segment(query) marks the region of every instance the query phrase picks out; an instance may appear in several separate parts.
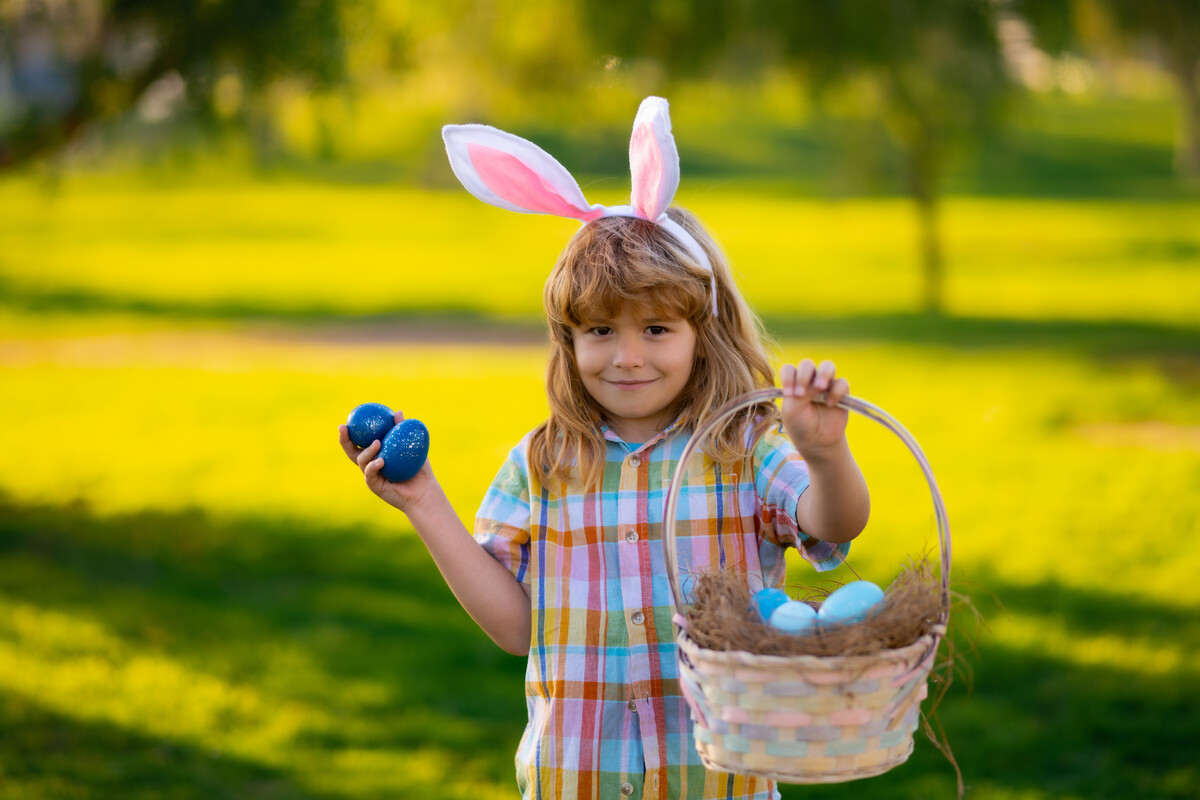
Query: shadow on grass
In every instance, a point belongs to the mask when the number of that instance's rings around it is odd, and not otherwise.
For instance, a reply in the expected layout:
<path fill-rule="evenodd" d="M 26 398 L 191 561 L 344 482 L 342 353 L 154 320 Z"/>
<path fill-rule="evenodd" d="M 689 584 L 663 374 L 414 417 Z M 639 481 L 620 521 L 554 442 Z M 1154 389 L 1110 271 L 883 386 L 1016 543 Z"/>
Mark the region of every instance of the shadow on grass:
<path fill-rule="evenodd" d="M 1032 647 L 1006 646 L 984 628 L 973 629 L 965 611 L 955 611 L 959 669 L 937 713 L 964 776 L 968 797 L 1082 798 L 1112 800 L 1135 797 L 1178 800 L 1200 796 L 1200 765 L 1195 758 L 1195 743 L 1200 740 L 1200 675 L 1193 666 L 1200 657 L 1200 618 L 1190 609 L 1163 605 L 1140 598 L 1078 589 L 1051 582 L 1019 586 L 982 571 L 971 576 L 971 584 L 957 583 L 986 621 L 997 622 L 1007 614 L 1045 626 L 1048 633 Z M 910 762 L 884 775 L 853 786 L 783 787 L 784 798 L 954 798 L 954 770 L 920 733 Z M 1095 658 L 1092 643 L 1117 657 L 1120 649 L 1171 650 L 1182 655 L 1175 664 L 1148 663 L 1136 670 Z M 1056 655 L 1059 649 L 1082 653 L 1075 659 Z M 1068 630 L 1070 643 L 1053 638 Z"/>
<path fill-rule="evenodd" d="M 0 796 L 42 798 L 99 797 L 127 800 L 251 800 L 313 800 L 328 797 L 304 788 L 280 771 L 199 748 L 134 733 L 110 723 L 84 720 L 55 713 L 20 695 L 0 693 L 0 759 L 5 783 L 15 794 L 0 789 Z"/>
<path fill-rule="evenodd" d="M 545 340 L 545 325 L 541 318 L 498 320 L 489 313 L 468 306 L 456 307 L 443 304 L 433 308 L 415 306 L 384 314 L 355 313 L 317 302 L 283 307 L 241 298 L 221 298 L 205 301 L 186 299 L 151 298 L 105 293 L 79 288 L 45 288 L 26 285 L 0 275 L 0 308 L 23 312 L 70 314 L 84 316 L 96 314 L 127 314 L 165 321 L 174 320 L 267 323 L 302 331 L 327 327 L 352 334 L 354 329 L 374 335 L 419 339 L 425 327 L 433 327 L 468 341 L 488 341 L 498 332 L 505 336 Z M 390 326 L 399 332 L 390 334 L 385 329 Z"/>
<path fill-rule="evenodd" d="M 26 312 L 88 314 L 120 313 L 163 319 L 232 321 L 271 327 L 275 331 L 340 341 L 434 341 L 545 343 L 545 322 L 540 316 L 499 319 L 479 309 L 468 307 L 408 308 L 384 314 L 358 314 L 319 304 L 277 308 L 247 300 L 179 301 L 112 295 L 78 289 L 42 289 L 16 284 L 0 276 L 0 307 Z M 816 341 L 881 341 L 953 348 L 1030 348 L 1068 350 L 1097 355 L 1152 354 L 1195 356 L 1200 350 L 1200 327 L 1149 321 L 988 317 L 901 311 L 833 316 L 763 315 L 767 330 L 778 338 L 801 338 Z"/>
<path fill-rule="evenodd" d="M 154 653 L 229 683 L 253 688 L 285 704 L 317 708 L 333 722 L 304 724 L 282 744 L 277 763 L 295 765 L 297 774 L 234 760 L 217 762 L 188 745 L 46 709 L 30 697 L 0 692 L 0 759 L 7 780 L 33 785 L 76 751 L 81 757 L 68 778 L 106 796 L 149 797 L 147 786 L 167 787 L 175 797 L 303 797 L 304 769 L 336 764 L 343 753 L 369 751 L 402 760 L 433 752 L 453 755 L 410 794 L 363 788 L 348 778 L 337 797 L 465 796 L 442 787 L 448 779 L 465 774 L 505 792 L 513 786 L 511 760 L 524 722 L 523 659 L 503 654 L 481 634 L 445 588 L 415 535 L 386 538 L 360 528 L 332 529 L 273 519 L 216 519 L 198 511 L 98 517 L 82 506 L 31 506 L 0 499 L 0 605 L 22 605 L 96 624 L 129 653 Z M 974 681 L 955 680 L 939 715 L 973 795 L 1180 798 L 1200 796 L 1194 745 L 1200 738 L 1200 676 L 1191 665 L 1200 651 L 1200 621 L 1191 613 L 1138 598 L 1091 592 L 1055 584 L 1013 585 L 989 575 L 972 575 L 982 587 L 973 600 L 987 618 L 1007 613 L 1081 640 L 1110 639 L 1110 646 L 1182 652 L 1179 663 L 1132 668 L 1060 655 L 1053 646 L 1013 647 L 982 633 L 977 654 L 969 658 Z M 954 796 L 954 770 L 921 736 L 909 763 L 877 778 L 846 786 L 783 787 L 785 798 L 925 798 Z M 82 643 L 65 659 L 94 657 Z M 0 644 L 21 634 L 0 625 Z M 234 724 L 222 736 L 254 735 Z"/>
<path fill-rule="evenodd" d="M 512 757 L 524 725 L 524 660 L 501 652 L 458 607 L 415 535 L 384 539 L 359 529 L 327 529 L 281 520 L 246 519 L 218 520 L 198 511 L 96 517 L 85 507 L 21 506 L 0 498 L 0 602 L 25 604 L 97 625 L 119 650 L 117 663 L 145 657 L 171 660 L 187 672 L 263 698 L 261 704 L 304 709 L 302 720 L 279 759 L 317 763 L 350 752 L 403 755 L 419 749 L 451 758 L 460 778 L 513 787 Z M 260 736 L 274 709 L 250 720 L 234 717 L 216 737 Z M 462 795 L 429 793 L 436 784 L 433 780 L 413 797 Z M 0 643 L 18 634 L 0 625 Z M 44 658 L 87 656 L 69 650 Z M 114 763 L 125 758 L 114 739 Z M 14 726 L 10 705 L 3 725 Z M 338 796 L 361 796 L 350 789 Z"/>
<path fill-rule="evenodd" d="M 764 321 L 771 333 L 779 338 L 800 338 L 821 341 L 886 341 L 958 349 L 1022 348 L 1067 350 L 1099 355 L 1140 354 L 1196 354 L 1200 345 L 1200 328 L 1179 326 L 1164 323 L 1118 320 L 1027 319 L 899 312 L 821 317 L 792 317 L 766 316 Z"/>

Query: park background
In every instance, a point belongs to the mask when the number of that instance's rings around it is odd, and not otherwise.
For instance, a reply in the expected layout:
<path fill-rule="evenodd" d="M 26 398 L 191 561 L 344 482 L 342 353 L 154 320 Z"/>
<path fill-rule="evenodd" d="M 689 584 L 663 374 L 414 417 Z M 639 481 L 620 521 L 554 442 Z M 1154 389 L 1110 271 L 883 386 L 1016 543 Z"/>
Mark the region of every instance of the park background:
<path fill-rule="evenodd" d="M 1193 798 L 1200 792 L 1200 189 L 1197 17 L 1184 0 L 845 2 L 514 2 L 7 0 L 0 10 L 0 798 L 511 798 L 512 758 L 524 721 L 523 660 L 498 651 L 456 605 L 403 517 L 372 497 L 336 445 L 336 426 L 358 402 L 384 401 L 429 424 L 434 467 L 465 522 L 509 447 L 545 415 L 540 286 L 573 223 L 504 213 L 468 197 L 449 173 L 438 133 L 445 122 L 488 122 L 536 140 L 578 176 L 590 200 L 615 205 L 628 199 L 628 128 L 642 96 L 668 96 L 683 169 L 678 201 L 709 223 L 776 340 L 778 359 L 833 358 L 857 394 L 891 410 L 920 440 L 942 485 L 954 538 L 956 673 L 937 714 L 972 798 Z M 888 433 L 855 419 L 849 432 L 873 491 L 873 518 L 851 561 L 860 575 L 886 584 L 905 561 L 936 547 L 932 508 L 915 465 Z M 920 735 L 909 763 L 855 784 L 783 788 L 785 798 L 953 797 L 955 769 Z M 797 565 L 796 585 L 817 579 Z"/>

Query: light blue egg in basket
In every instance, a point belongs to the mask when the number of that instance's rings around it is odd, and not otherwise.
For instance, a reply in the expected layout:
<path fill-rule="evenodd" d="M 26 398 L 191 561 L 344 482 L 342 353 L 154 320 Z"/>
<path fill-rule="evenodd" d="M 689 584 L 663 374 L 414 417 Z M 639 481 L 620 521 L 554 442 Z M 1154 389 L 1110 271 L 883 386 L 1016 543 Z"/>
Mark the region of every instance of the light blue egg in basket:
<path fill-rule="evenodd" d="M 883 590 L 873 582 L 859 580 L 844 585 L 833 592 L 825 599 L 817 613 L 819 624 L 849 624 L 861 622 L 873 613 L 881 609 L 884 596 Z"/>
<path fill-rule="evenodd" d="M 770 617 L 770 625 L 777 629 L 796 634 L 807 632 L 815 627 L 817 615 L 813 608 L 804 602 L 790 600 L 778 607 Z"/>

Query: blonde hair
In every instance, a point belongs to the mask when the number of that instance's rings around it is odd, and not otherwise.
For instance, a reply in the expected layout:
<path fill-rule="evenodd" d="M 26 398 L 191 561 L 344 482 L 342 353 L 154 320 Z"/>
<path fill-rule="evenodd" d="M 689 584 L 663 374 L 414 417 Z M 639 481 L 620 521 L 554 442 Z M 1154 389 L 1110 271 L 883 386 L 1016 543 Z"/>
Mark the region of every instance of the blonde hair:
<path fill-rule="evenodd" d="M 696 333 L 696 354 L 689 383 L 676 402 L 680 425 L 695 428 L 728 402 L 749 391 L 774 385 L 761 322 L 742 297 L 721 250 L 691 213 L 673 206 L 667 213 L 700 243 L 714 269 L 711 274 L 662 226 L 639 218 L 604 217 L 583 226 L 563 250 L 544 288 L 544 306 L 548 319 L 551 347 L 546 379 L 550 416 L 531 436 L 529 458 L 531 467 L 544 484 L 552 478 L 566 482 L 576 467 L 586 486 L 600 485 L 606 457 L 606 444 L 597 424 L 605 413 L 585 389 L 575 359 L 571 328 L 615 317 L 626 303 L 644 304 L 665 317 L 686 320 Z M 769 401 L 731 417 L 702 448 L 712 460 L 727 464 L 744 458 L 747 452 L 746 422 L 753 421 L 756 438 L 778 419 L 778 409 Z M 718 311 L 714 317 L 710 292 L 714 277 Z"/>

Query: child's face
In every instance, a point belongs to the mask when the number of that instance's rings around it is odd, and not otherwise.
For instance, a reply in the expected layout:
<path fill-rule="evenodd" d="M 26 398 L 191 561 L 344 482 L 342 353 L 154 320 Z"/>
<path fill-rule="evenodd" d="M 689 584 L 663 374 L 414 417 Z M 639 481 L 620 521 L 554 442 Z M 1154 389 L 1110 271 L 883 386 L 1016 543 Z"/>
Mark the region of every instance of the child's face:
<path fill-rule="evenodd" d="M 690 324 L 683 319 L 664 319 L 647 306 L 626 304 L 615 318 L 595 322 L 572 329 L 574 352 L 583 384 L 590 395 L 606 412 L 610 426 L 625 442 L 644 443 L 673 420 L 674 405 L 690 378 L 696 350 L 696 335 Z"/>

